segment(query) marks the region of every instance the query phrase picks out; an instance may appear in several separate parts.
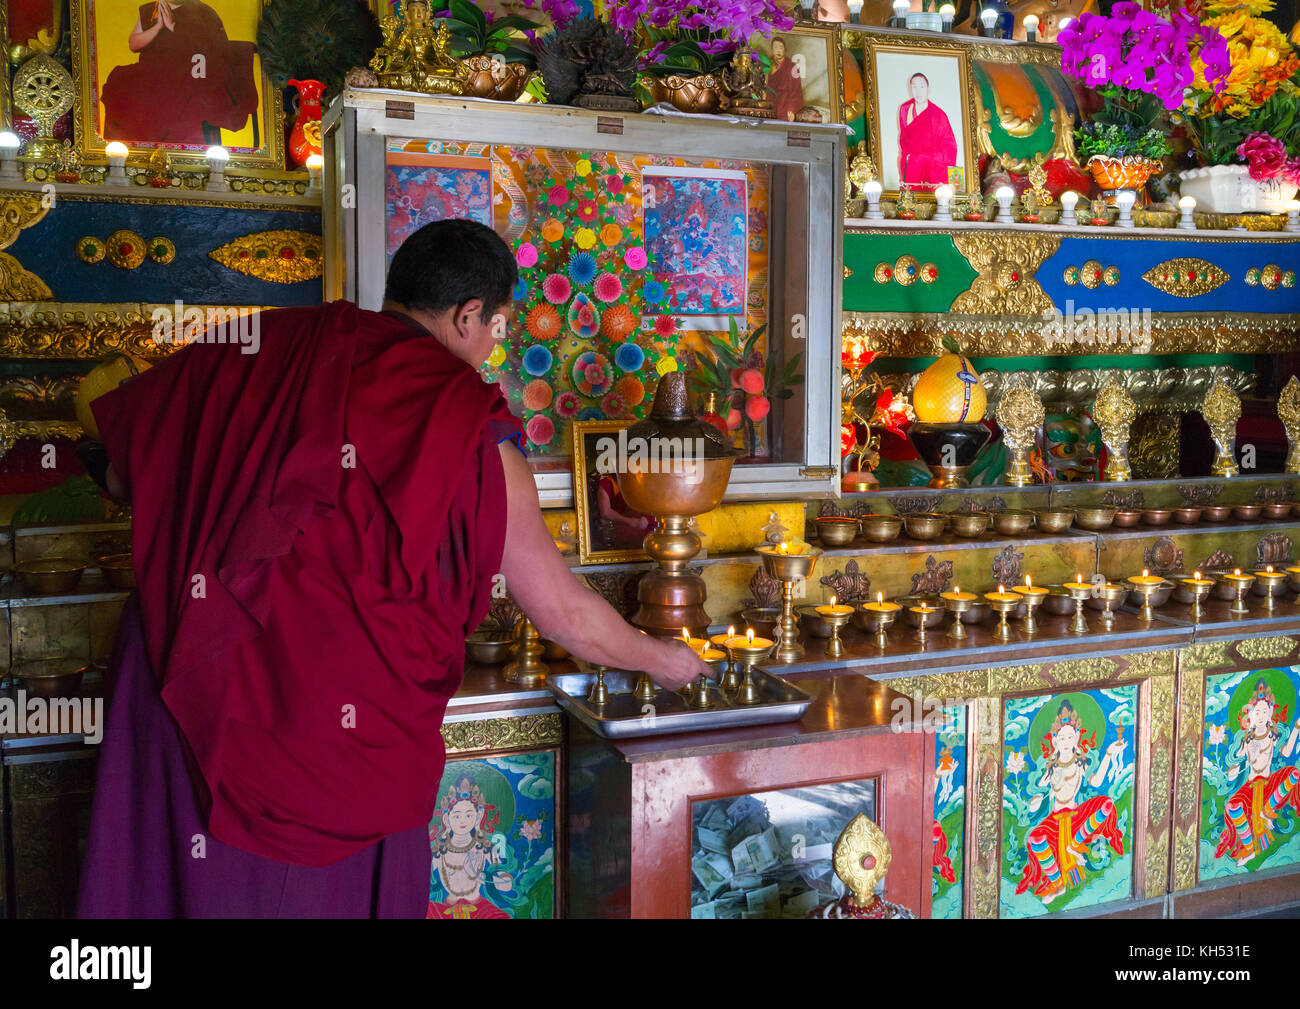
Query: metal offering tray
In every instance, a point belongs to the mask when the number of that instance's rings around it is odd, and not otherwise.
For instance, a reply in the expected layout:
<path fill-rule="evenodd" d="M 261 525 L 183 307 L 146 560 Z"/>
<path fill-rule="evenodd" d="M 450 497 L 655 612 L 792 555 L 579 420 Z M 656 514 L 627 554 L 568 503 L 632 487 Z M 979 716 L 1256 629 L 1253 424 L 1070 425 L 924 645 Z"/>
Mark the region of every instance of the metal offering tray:
<path fill-rule="evenodd" d="M 609 701 L 598 708 L 587 700 L 596 679 L 595 673 L 579 673 L 551 676 L 548 681 L 559 705 L 598 734 L 607 738 L 620 739 L 798 720 L 814 700 L 810 694 L 780 678 L 754 667 L 751 676 L 760 698 L 754 704 L 737 704 L 711 680 L 708 686 L 712 707 L 704 709 L 693 707 L 686 692 L 658 689 L 653 701 L 637 699 L 633 693 L 639 673 L 607 669 L 604 679 L 609 693 Z"/>

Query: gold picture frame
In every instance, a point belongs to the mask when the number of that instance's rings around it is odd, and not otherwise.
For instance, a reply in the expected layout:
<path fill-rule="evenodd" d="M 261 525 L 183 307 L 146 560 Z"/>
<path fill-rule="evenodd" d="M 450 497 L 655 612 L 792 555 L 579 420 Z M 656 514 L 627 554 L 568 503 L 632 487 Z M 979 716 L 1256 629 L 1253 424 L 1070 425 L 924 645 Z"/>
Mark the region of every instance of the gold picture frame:
<path fill-rule="evenodd" d="M 76 82 L 76 101 L 74 105 L 74 125 L 79 151 L 88 159 L 102 162 L 106 157 L 107 140 L 100 131 L 103 113 L 99 94 L 109 72 L 131 66 L 128 58 L 132 56 L 125 40 L 133 25 L 138 5 L 98 4 L 91 0 L 70 0 L 71 61 Z M 258 98 L 251 125 L 245 125 L 236 135 L 251 133 L 250 144 L 228 143 L 230 130 L 210 126 L 230 153 L 230 168 L 284 170 L 285 116 L 281 93 L 274 87 L 254 50 L 252 76 Z M 229 42 L 255 42 L 258 22 L 269 0 L 207 0 L 221 19 Z M 122 141 L 134 151 L 165 147 L 175 164 L 204 164 L 208 142 L 174 142 L 144 137 Z M 233 27 L 228 21 L 232 7 L 249 8 L 241 13 L 254 15 L 251 27 L 245 22 Z M 112 70 L 100 73 L 100 55 L 112 62 Z M 107 32 L 115 31 L 111 45 Z M 372 0 L 372 6 L 383 6 L 378 0 Z M 131 27 L 120 28 L 129 19 Z M 199 69 L 207 73 L 206 63 Z"/>
<path fill-rule="evenodd" d="M 898 124 L 902 106 L 921 99 L 911 97 L 911 86 L 916 77 L 924 77 L 928 103 L 941 117 L 931 131 L 941 134 L 943 122 L 947 124 L 956 148 L 955 163 L 948 166 L 948 178 L 938 182 L 935 172 L 941 166 L 933 156 L 922 162 L 913 179 L 924 180 L 908 187 L 916 198 L 933 200 L 933 189 L 946 182 L 961 192 L 977 186 L 979 149 L 977 144 L 975 89 L 971 71 L 971 46 L 953 42 L 863 33 L 863 70 L 869 143 L 885 198 L 897 199 L 903 180 L 901 129 Z"/>
<path fill-rule="evenodd" d="M 817 122 L 843 124 L 843 90 L 840 34 L 837 26 L 824 23 L 799 23 L 787 31 L 774 31 L 771 39 L 755 36 L 751 46 L 771 63 L 776 44 L 780 43 L 788 53 L 793 73 L 788 75 L 783 74 L 774 89 L 772 80 L 778 76 L 775 70 L 768 74 L 768 98 L 772 100 L 777 120 L 789 122 Z M 816 109 L 820 119 L 792 119 L 781 111 L 792 107 L 790 98 L 797 95 L 802 111 Z"/>
<path fill-rule="evenodd" d="M 599 450 L 593 440 L 603 435 L 616 435 L 634 423 L 631 419 L 575 421 L 571 424 L 572 433 L 574 500 L 578 542 L 578 563 L 583 565 L 624 563 L 649 560 L 642 547 L 630 545 L 637 542 L 636 532 L 630 525 L 625 529 L 616 527 L 623 525 L 622 518 L 606 518 L 598 514 L 614 503 L 600 501 L 603 479 L 598 474 Z M 613 473 L 614 483 L 617 491 L 617 474 Z"/>

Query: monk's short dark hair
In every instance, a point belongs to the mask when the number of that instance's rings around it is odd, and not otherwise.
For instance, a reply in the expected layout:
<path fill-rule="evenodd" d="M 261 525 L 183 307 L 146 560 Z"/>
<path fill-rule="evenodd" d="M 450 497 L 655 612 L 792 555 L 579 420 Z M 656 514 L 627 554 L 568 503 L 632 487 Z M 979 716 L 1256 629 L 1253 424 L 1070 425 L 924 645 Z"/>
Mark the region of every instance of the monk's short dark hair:
<path fill-rule="evenodd" d="M 394 254 L 387 277 L 385 299 L 409 308 L 437 314 L 480 298 L 484 303 L 483 318 L 485 322 L 498 309 L 510 303 L 518 275 L 515 258 L 506 242 L 490 228 L 468 219 L 450 219 L 426 224 L 408 237 Z"/>
<path fill-rule="evenodd" d="M 909 84 L 918 77 L 925 81 L 928 87 L 930 83 L 927 76 L 921 72 L 914 72 L 909 79 Z"/>

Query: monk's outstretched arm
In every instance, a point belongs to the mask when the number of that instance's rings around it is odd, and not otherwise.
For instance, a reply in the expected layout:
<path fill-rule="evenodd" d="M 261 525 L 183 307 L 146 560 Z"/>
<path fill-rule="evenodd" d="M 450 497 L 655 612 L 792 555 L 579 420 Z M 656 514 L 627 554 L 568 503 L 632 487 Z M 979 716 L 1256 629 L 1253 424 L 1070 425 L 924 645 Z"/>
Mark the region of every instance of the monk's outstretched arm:
<path fill-rule="evenodd" d="M 657 640 L 628 625 L 604 599 L 579 584 L 562 559 L 542 518 L 533 476 L 524 457 L 508 442 L 499 445 L 507 488 L 507 530 L 502 569 L 507 589 L 544 636 L 591 663 L 648 673 L 658 684 L 671 689 L 681 687 L 702 673 L 709 674 L 709 667 L 683 643 Z"/>

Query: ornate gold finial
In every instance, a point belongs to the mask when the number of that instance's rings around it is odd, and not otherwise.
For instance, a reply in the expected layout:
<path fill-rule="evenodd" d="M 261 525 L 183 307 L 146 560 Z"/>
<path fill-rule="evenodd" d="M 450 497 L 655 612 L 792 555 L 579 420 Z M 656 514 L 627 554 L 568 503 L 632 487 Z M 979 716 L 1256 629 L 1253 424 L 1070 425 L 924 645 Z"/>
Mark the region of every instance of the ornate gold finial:
<path fill-rule="evenodd" d="M 1023 376 L 1018 378 L 1004 394 L 997 407 L 996 419 L 1003 432 L 1003 439 L 1011 453 L 1006 475 L 1007 485 L 1020 487 L 1033 484 L 1033 472 L 1028 460 L 1028 456 L 1035 443 L 1037 433 L 1042 427 L 1045 417 L 1045 411 L 1042 399 L 1030 388 Z"/>
<path fill-rule="evenodd" d="M 41 52 L 26 61 L 13 77 L 11 88 L 14 105 L 34 120 L 37 126 L 37 137 L 27 141 L 27 153 L 29 157 L 40 160 L 49 160 L 56 155 L 59 145 L 53 138 L 54 124 L 74 106 L 75 86 L 71 73 L 49 55 Z"/>
<path fill-rule="evenodd" d="M 1285 428 L 1289 449 L 1284 471 L 1288 473 L 1300 473 L 1300 382 L 1295 375 L 1292 375 L 1279 396 L 1278 407 L 1278 416 Z"/>
<path fill-rule="evenodd" d="M 854 902 L 860 908 L 866 908 L 876 900 L 875 893 L 876 886 L 886 876 L 892 857 L 892 850 L 884 831 L 863 813 L 858 813 L 846 826 L 835 843 L 833 851 L 833 865 L 837 875 L 853 895 Z"/>
<path fill-rule="evenodd" d="M 1131 427 L 1136 417 L 1136 408 L 1132 397 L 1123 387 L 1116 376 L 1112 374 L 1106 381 L 1097 396 L 1093 410 L 1093 417 L 1100 427 L 1102 440 L 1108 451 L 1108 460 L 1103 476 L 1104 480 L 1117 482 L 1132 479 L 1132 472 L 1127 453 Z"/>
<path fill-rule="evenodd" d="M 428 0 L 406 0 L 400 16 L 391 15 L 380 20 L 382 43 L 368 65 L 378 75 L 379 87 L 433 94 L 462 95 L 471 73 L 470 68 L 449 54 L 450 31 L 446 21 L 441 19 L 434 28 Z"/>
<path fill-rule="evenodd" d="M 1236 425 L 1241 415 L 1240 398 L 1227 382 L 1221 378 L 1216 380 L 1205 397 L 1202 414 L 1209 426 L 1216 449 L 1216 457 L 1211 466 L 1212 475 L 1230 477 L 1239 473 L 1234 457 Z"/>
<path fill-rule="evenodd" d="M 860 141 L 856 148 L 855 153 L 849 164 L 848 178 L 854 187 L 856 195 L 860 198 L 864 198 L 864 187 L 870 181 L 876 178 L 876 172 L 873 159 L 867 154 L 865 141 Z"/>

